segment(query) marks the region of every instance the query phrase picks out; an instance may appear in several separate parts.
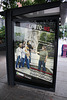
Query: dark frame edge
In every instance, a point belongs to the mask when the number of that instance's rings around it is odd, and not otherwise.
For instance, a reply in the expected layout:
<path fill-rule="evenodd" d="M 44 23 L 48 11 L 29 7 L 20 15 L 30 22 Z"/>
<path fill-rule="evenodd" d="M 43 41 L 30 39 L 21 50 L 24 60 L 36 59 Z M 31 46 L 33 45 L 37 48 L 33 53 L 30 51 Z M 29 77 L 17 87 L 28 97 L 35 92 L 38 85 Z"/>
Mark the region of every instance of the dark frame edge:
<path fill-rule="evenodd" d="M 12 42 L 13 34 L 12 36 L 13 32 L 12 34 L 13 30 L 13 21 L 12 23 L 11 18 L 12 14 L 11 16 L 11 11 L 6 11 L 5 16 L 5 25 L 6 39 L 6 58 L 7 72 L 7 77 L 8 85 L 13 86 L 15 85 L 14 77 L 14 73 L 13 60 L 13 49 L 12 51 L 13 45 L 13 40 Z M 11 60 L 10 61 L 10 59 L 11 59 Z"/>

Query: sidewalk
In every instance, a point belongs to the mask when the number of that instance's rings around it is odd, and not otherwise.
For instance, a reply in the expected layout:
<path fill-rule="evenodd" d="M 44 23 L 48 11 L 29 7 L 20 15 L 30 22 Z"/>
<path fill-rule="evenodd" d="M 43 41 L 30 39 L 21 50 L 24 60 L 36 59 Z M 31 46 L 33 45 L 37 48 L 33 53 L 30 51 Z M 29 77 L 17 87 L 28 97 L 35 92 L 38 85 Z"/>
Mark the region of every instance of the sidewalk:
<path fill-rule="evenodd" d="M 56 96 L 54 93 L 43 90 L 38 89 L 30 87 L 29 87 L 22 85 L 18 85 L 18 84 L 13 87 L 8 86 L 7 83 L 6 67 L 6 59 L 5 52 L 1 51 L 0 54 L 0 100 L 33 100 L 31 99 L 36 100 L 67 100 L 67 98 Z"/>

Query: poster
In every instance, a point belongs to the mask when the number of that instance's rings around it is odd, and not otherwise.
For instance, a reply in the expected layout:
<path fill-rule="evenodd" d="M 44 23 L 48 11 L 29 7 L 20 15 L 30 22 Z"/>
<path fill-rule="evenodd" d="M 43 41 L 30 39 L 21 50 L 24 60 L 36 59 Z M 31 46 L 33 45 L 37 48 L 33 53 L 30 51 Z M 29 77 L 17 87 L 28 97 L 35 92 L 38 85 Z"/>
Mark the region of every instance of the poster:
<path fill-rule="evenodd" d="M 19 76 L 30 79 L 31 81 L 32 77 L 35 78 L 39 79 L 52 83 L 53 81 L 53 77 L 54 61 L 54 50 L 55 46 L 54 48 L 55 42 L 55 22 L 51 21 L 46 21 L 34 22 L 27 21 L 20 23 L 20 27 L 15 25 L 14 28 L 14 49 L 15 67 L 16 75 Z"/>

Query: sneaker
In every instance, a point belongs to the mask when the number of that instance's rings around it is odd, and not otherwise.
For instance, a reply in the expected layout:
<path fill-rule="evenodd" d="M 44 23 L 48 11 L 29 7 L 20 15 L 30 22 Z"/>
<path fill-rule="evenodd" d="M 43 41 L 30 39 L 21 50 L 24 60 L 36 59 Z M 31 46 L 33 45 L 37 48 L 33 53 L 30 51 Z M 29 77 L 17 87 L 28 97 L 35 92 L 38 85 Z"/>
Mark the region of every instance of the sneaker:
<path fill-rule="evenodd" d="M 18 69 L 19 69 L 19 67 L 15 67 Z"/>
<path fill-rule="evenodd" d="M 19 68 L 22 69 L 22 67 Z"/>

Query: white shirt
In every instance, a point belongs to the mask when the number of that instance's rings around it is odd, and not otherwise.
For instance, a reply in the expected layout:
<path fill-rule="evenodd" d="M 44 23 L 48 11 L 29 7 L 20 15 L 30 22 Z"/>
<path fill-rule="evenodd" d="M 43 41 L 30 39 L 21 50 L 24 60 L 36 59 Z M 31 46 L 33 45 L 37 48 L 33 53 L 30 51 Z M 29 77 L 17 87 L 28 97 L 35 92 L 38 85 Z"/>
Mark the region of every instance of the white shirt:
<path fill-rule="evenodd" d="M 22 48 L 18 47 L 16 50 L 16 55 L 21 57 L 21 54 Z"/>
<path fill-rule="evenodd" d="M 25 48 L 23 48 L 21 52 L 21 57 L 24 58 L 25 58 L 25 53 L 26 55 Z"/>

